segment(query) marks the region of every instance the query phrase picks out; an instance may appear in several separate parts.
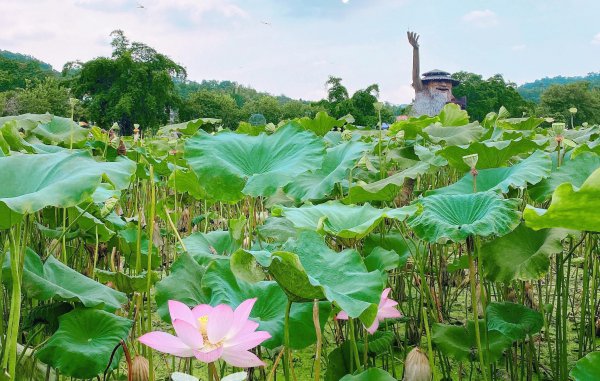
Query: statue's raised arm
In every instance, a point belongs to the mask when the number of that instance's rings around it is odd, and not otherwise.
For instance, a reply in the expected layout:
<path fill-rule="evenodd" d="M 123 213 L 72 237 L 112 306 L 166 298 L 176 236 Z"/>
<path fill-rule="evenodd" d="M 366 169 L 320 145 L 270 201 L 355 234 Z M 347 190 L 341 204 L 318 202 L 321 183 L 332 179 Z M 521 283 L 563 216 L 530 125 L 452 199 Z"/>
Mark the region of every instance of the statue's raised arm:
<path fill-rule="evenodd" d="M 413 81 L 413 88 L 417 91 L 421 91 L 423 88 L 423 84 L 420 77 L 420 70 L 419 49 L 419 45 L 418 41 L 420 36 L 414 32 L 407 31 L 407 35 L 409 43 L 413 46 L 413 69 L 412 73 Z"/>

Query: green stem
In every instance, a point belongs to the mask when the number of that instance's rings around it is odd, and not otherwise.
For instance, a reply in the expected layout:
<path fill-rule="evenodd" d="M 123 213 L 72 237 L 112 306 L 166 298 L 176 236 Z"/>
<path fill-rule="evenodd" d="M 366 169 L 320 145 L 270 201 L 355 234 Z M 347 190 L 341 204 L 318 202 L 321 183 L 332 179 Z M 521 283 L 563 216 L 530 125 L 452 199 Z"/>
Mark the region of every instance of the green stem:
<path fill-rule="evenodd" d="M 154 172 L 152 164 L 149 168 L 149 182 L 151 198 L 150 200 L 150 204 L 148 240 L 148 250 L 147 254 L 148 258 L 147 263 L 147 285 L 146 289 L 147 301 L 147 328 L 146 332 L 150 332 L 152 330 L 151 287 L 151 278 L 153 243 L 153 239 L 155 216 L 155 206 L 156 202 L 154 180 Z M 152 350 L 149 350 L 148 354 L 149 364 L 149 380 L 154 381 L 154 370 L 153 365 Z"/>
<path fill-rule="evenodd" d="M 285 380 L 288 381 L 290 380 L 290 366 L 292 365 L 291 356 L 291 352 L 289 330 L 289 318 L 292 305 L 292 301 L 288 299 L 285 313 L 284 324 L 284 336 L 285 356 L 283 366 L 284 364 L 284 370 Z"/>
<path fill-rule="evenodd" d="M 472 251 L 470 247 L 472 243 L 467 242 L 468 253 L 469 267 L 469 276 L 471 292 L 471 300 L 475 330 L 476 342 L 478 351 L 478 355 L 482 374 L 483 376 L 483 381 L 487 380 L 487 369 L 485 365 L 484 357 L 483 352 L 483 348 L 481 342 L 481 336 L 479 324 L 478 311 L 478 306 L 476 294 L 475 269 Z"/>
<path fill-rule="evenodd" d="M 350 341 L 354 357 L 354 361 L 356 365 L 358 371 L 359 368 L 360 370 L 360 365 L 361 363 L 357 345 L 356 340 L 354 325 L 354 319 L 350 317 L 348 321 L 350 333 Z"/>

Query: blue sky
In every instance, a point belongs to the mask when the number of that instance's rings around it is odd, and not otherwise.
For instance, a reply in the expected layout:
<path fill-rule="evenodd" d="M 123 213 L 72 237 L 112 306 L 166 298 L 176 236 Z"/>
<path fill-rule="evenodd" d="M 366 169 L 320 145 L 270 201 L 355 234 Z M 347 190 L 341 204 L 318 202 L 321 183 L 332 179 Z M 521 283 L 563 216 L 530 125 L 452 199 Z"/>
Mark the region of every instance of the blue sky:
<path fill-rule="evenodd" d="M 377 82 L 381 89 L 381 100 L 396 103 L 409 103 L 413 95 L 410 85 L 411 53 L 405 34 L 409 28 L 421 34 L 422 69 L 444 69 L 451 72 L 465 70 L 488 76 L 498 73 L 519 84 L 546 76 L 565 75 L 584 75 L 592 71 L 600 71 L 600 0 L 459 0 L 175 0 L 0 0 L 0 48 L 33 55 L 60 69 L 65 62 L 78 59 L 85 60 L 111 53 L 109 32 L 121 28 L 131 40 L 144 42 L 169 56 L 187 68 L 189 78 L 198 81 L 204 79 L 232 80 L 271 93 L 306 99 L 320 99 L 326 94 L 324 84 L 329 74 L 341 77 L 351 92 Z"/>

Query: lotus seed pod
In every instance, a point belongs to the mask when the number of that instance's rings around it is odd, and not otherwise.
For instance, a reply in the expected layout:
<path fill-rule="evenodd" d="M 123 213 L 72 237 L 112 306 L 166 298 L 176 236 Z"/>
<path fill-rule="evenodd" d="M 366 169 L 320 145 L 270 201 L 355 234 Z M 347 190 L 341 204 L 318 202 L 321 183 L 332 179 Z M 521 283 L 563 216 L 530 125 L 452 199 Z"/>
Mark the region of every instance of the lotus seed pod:
<path fill-rule="evenodd" d="M 556 136 L 557 135 L 561 135 L 563 132 L 565 128 L 565 123 L 552 123 L 552 129 Z"/>
<path fill-rule="evenodd" d="M 69 98 L 69 103 L 72 108 L 78 103 L 78 100 L 75 98 Z"/>
<path fill-rule="evenodd" d="M 469 155 L 463 156 L 463 160 L 465 164 L 469 166 L 469 168 L 475 168 L 478 161 L 478 154 L 471 154 Z"/>
<path fill-rule="evenodd" d="M 149 381 L 149 361 L 145 358 L 137 354 L 132 360 L 131 369 L 132 381 Z"/>
<path fill-rule="evenodd" d="M 416 347 L 412 350 L 411 350 L 407 356 L 405 363 L 404 376 L 403 381 L 430 381 L 432 378 L 432 371 L 427 356 L 420 348 Z"/>
<path fill-rule="evenodd" d="M 549 123 L 553 123 L 555 120 L 554 118 L 548 117 L 549 118 L 545 118 L 545 122 Z"/>
<path fill-rule="evenodd" d="M 341 134 L 341 139 L 345 141 L 350 141 L 352 138 L 352 132 L 349 130 L 344 130 Z"/>
<path fill-rule="evenodd" d="M 572 107 L 568 109 L 570 110 L 568 111 L 572 114 L 578 113 L 576 112 L 578 111 L 577 108 L 573 107 Z"/>
<path fill-rule="evenodd" d="M 383 103 L 381 102 L 374 102 L 373 105 L 376 111 L 381 111 L 383 108 Z"/>
<path fill-rule="evenodd" d="M 113 130 L 119 130 L 120 127 L 119 127 L 118 123 L 115 122 L 115 124 L 114 122 L 110 129 Z"/>

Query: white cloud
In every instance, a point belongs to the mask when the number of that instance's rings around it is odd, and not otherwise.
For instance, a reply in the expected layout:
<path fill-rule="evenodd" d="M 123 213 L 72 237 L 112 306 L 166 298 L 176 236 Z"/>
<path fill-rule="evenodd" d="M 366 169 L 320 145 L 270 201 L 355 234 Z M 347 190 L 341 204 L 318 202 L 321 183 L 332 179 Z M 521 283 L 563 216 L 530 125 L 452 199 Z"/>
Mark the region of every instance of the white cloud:
<path fill-rule="evenodd" d="M 528 47 L 524 44 L 516 44 L 518 45 L 514 45 L 510 48 L 514 51 L 522 51 L 526 49 Z"/>
<path fill-rule="evenodd" d="M 468 13 L 463 16 L 462 19 L 465 22 L 473 25 L 477 27 L 489 27 L 498 25 L 499 21 L 496 13 L 488 9 L 484 10 L 475 10 Z"/>
<path fill-rule="evenodd" d="M 599 33 L 595 35 L 592 40 L 591 43 L 595 45 L 600 45 L 600 33 Z"/>

